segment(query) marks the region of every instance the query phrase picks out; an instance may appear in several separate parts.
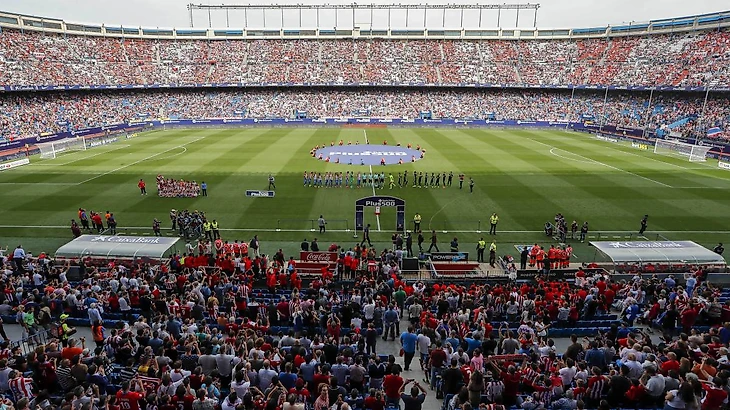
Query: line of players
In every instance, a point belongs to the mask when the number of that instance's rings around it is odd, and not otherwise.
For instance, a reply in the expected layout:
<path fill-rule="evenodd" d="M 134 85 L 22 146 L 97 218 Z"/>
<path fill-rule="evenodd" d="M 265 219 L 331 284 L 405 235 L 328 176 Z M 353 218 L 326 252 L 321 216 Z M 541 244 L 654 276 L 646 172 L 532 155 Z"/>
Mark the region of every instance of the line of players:
<path fill-rule="evenodd" d="M 372 187 L 384 189 L 387 182 L 391 190 L 397 186 L 401 188 L 409 186 L 409 176 L 408 172 L 397 173 L 397 182 L 392 173 L 389 173 L 386 181 L 386 174 L 383 172 L 364 173 L 351 171 L 341 172 L 309 172 L 305 171 L 303 174 L 303 184 L 305 187 L 326 188 L 351 188 Z M 451 187 L 454 177 L 454 172 L 433 173 L 413 171 L 411 180 L 413 188 L 439 188 Z M 458 176 L 460 188 L 463 186 L 465 175 L 460 173 Z"/>

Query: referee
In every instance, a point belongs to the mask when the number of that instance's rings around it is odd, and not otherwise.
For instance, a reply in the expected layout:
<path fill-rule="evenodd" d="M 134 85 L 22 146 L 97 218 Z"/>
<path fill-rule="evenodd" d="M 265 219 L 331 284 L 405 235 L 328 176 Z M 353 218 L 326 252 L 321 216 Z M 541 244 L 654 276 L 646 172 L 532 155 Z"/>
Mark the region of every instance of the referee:
<path fill-rule="evenodd" d="M 275 179 L 273 175 L 271 174 L 269 174 L 268 181 L 268 190 L 274 189 L 276 189 L 275 183 Z"/>

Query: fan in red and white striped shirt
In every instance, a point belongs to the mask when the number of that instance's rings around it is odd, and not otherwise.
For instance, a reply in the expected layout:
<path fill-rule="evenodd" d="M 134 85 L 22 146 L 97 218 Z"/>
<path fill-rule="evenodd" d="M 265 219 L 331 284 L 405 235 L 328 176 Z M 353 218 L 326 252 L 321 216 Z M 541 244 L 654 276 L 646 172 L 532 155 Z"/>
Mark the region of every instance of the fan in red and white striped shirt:
<path fill-rule="evenodd" d="M 8 383 L 9 388 L 14 398 L 15 403 L 22 398 L 27 398 L 30 400 L 34 398 L 36 394 L 33 394 L 33 382 L 31 378 L 26 378 L 22 376 L 19 372 L 13 371 L 10 375 L 11 378 Z"/>
<path fill-rule="evenodd" d="M 600 400 L 601 396 L 608 385 L 608 378 L 601 373 L 601 369 L 597 367 L 593 367 L 592 372 L 593 376 L 589 378 L 586 393 L 588 398 L 592 400 Z"/>
<path fill-rule="evenodd" d="M 538 371 L 538 367 L 536 363 L 531 363 L 529 367 L 526 368 L 523 372 L 523 383 L 526 385 L 531 386 L 538 377 L 540 375 Z"/>

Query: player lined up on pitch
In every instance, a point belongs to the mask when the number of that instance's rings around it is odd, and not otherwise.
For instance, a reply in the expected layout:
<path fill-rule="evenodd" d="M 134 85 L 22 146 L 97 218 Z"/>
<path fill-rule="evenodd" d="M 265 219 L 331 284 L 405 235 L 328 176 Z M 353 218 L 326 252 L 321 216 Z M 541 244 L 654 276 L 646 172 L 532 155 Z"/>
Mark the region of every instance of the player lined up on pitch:
<path fill-rule="evenodd" d="M 413 171 L 411 176 L 408 171 L 398 172 L 396 177 L 393 173 L 377 172 L 356 172 L 352 171 L 340 172 L 325 172 L 303 171 L 303 186 L 319 188 L 354 188 L 371 187 L 383 189 L 387 186 L 391 189 L 396 187 L 403 188 L 410 186 L 414 188 L 440 188 L 444 189 L 452 186 L 454 176 L 453 172 L 434 173 Z M 459 174 L 459 188 L 463 188 L 464 174 Z"/>

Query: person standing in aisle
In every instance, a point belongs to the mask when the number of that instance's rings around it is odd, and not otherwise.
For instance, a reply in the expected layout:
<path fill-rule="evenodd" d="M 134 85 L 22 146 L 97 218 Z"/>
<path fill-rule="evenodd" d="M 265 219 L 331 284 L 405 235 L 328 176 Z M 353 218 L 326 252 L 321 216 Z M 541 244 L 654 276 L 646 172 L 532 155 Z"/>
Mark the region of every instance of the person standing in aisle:
<path fill-rule="evenodd" d="M 477 262 L 484 263 L 484 254 L 486 247 L 486 240 L 485 242 L 482 236 L 478 242 L 476 247 L 477 253 Z"/>
<path fill-rule="evenodd" d="M 414 232 L 419 232 L 420 230 L 420 226 L 422 217 L 421 216 L 417 211 L 414 216 L 413 222 L 414 224 Z"/>
<path fill-rule="evenodd" d="M 491 267 L 495 267 L 496 257 L 496 253 L 497 247 L 495 241 L 492 241 L 489 248 L 490 253 L 489 256 L 489 263 Z"/>
<path fill-rule="evenodd" d="M 416 349 L 416 344 L 418 337 L 415 333 L 415 330 L 413 326 L 409 326 L 407 332 L 403 332 L 400 336 L 400 341 L 402 348 L 404 352 L 404 371 L 410 371 L 410 365 L 415 355 Z"/>
<path fill-rule="evenodd" d="M 423 253 L 423 247 L 422 245 L 425 240 L 425 239 L 421 230 L 419 230 L 418 233 L 418 241 L 419 253 Z"/>
<path fill-rule="evenodd" d="M 490 220 L 490 230 L 489 234 L 492 235 L 496 235 L 496 231 L 497 225 L 499 221 L 499 218 L 496 212 L 491 215 Z"/>

